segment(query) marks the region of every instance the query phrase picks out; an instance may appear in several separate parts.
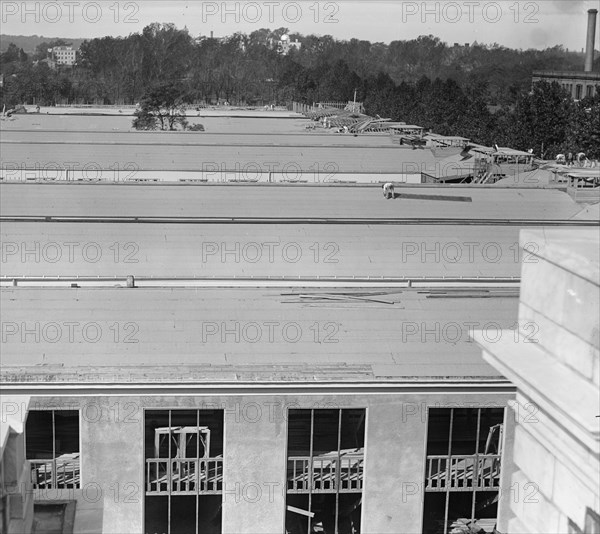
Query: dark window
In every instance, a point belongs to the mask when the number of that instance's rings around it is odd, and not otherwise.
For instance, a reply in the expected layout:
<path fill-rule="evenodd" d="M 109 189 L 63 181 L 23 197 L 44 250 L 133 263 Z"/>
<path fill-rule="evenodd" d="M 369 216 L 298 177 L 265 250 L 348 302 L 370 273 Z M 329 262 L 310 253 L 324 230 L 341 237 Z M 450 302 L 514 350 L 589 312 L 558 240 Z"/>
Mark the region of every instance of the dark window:
<path fill-rule="evenodd" d="M 30 462 L 33 488 L 55 489 L 60 488 L 80 488 L 79 420 L 79 412 L 75 410 L 33 410 L 28 413 L 25 432 L 26 440 L 26 457 Z"/>
<path fill-rule="evenodd" d="M 286 510 L 286 533 L 291 534 L 358 534 L 360 530 L 364 456 L 365 409 L 299 409 L 288 411 L 288 454 Z"/>
<path fill-rule="evenodd" d="M 429 409 L 423 530 L 425 534 L 447 534 L 455 528 L 461 528 L 460 522 L 474 523 L 486 532 L 492 532 L 497 519 L 497 505 L 500 487 L 500 473 L 504 408 L 485 409 L 481 408 L 464 409 L 453 408 L 439 409 Z"/>
<path fill-rule="evenodd" d="M 177 534 L 221 534 L 221 508 L 223 484 L 223 442 L 224 410 L 147 410 L 145 417 L 145 533 L 150 534 L 160 533 Z"/>

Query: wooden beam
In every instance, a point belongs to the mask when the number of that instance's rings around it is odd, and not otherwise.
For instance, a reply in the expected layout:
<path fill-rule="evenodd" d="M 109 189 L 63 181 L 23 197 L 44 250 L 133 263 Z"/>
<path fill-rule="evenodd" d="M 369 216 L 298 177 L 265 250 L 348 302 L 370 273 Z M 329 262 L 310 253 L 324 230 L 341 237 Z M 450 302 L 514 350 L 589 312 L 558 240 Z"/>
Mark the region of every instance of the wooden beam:
<path fill-rule="evenodd" d="M 298 514 L 313 518 L 315 514 L 313 512 L 309 512 L 305 510 L 291 506 L 287 505 L 287 510 Z"/>

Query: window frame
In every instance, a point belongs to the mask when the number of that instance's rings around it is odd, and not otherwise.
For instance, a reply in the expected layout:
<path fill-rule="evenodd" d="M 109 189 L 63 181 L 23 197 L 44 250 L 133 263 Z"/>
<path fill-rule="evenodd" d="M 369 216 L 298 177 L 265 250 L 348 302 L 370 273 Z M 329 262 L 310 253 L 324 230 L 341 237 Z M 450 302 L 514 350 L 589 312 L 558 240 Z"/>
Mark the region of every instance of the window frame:
<path fill-rule="evenodd" d="M 28 420 L 26 420 L 23 431 L 24 435 L 25 461 L 29 462 L 31 482 L 34 490 L 78 490 L 82 488 L 81 478 L 82 480 L 81 467 L 82 463 L 81 409 L 78 407 L 57 407 L 55 408 L 37 408 L 29 410 L 29 414 L 37 412 L 51 412 L 52 438 L 52 458 L 28 458 L 27 426 Z M 77 457 L 76 461 L 63 460 L 64 465 L 72 464 L 71 472 L 74 478 L 72 483 L 65 482 L 61 483 L 57 483 L 57 474 L 60 467 L 58 462 L 56 447 L 56 420 L 55 416 L 56 412 L 72 412 L 77 414 L 78 436 Z M 39 468 L 35 466 L 42 462 L 51 463 L 51 480 L 49 486 L 40 486 L 37 474 Z M 43 473 L 47 473 L 46 466 Z"/>
<path fill-rule="evenodd" d="M 285 500 L 284 516 L 287 521 L 289 495 L 308 495 L 308 512 L 312 514 L 313 495 L 336 495 L 334 533 L 337 534 L 339 530 L 339 516 L 340 494 L 359 494 L 364 498 L 364 487 L 366 452 L 368 408 L 361 406 L 344 407 L 336 406 L 316 408 L 312 407 L 304 408 L 296 406 L 288 409 L 286 415 L 287 427 L 286 445 Z M 314 461 L 315 421 L 315 413 L 321 411 L 338 411 L 337 436 L 337 454 L 334 490 L 322 490 L 314 491 L 313 485 L 314 477 Z M 362 411 L 362 424 L 364 430 L 362 440 L 362 457 L 360 461 L 360 473 L 358 482 L 360 489 L 344 491 L 340 488 L 341 468 L 341 443 L 343 416 L 343 411 Z M 308 463 L 308 475 L 311 480 L 308 491 L 290 491 L 288 476 L 288 467 L 291 459 L 300 457 L 290 456 L 289 428 L 292 411 L 303 412 L 310 412 L 310 433 Z M 313 517 L 309 515 L 306 517 L 307 523 L 307 532 L 311 532 Z M 362 522 L 362 510 L 361 512 L 361 524 Z"/>
<path fill-rule="evenodd" d="M 476 520 L 475 515 L 476 496 L 479 491 L 498 492 L 498 505 L 502 490 L 501 486 L 502 480 L 502 467 L 504 460 L 506 433 L 507 410 L 505 406 L 483 406 L 479 405 L 469 406 L 451 406 L 429 405 L 427 409 L 427 419 L 424 448 L 425 452 L 425 462 L 423 480 L 423 502 L 421 514 L 423 528 L 425 517 L 425 497 L 427 493 L 445 493 L 444 514 L 444 526 L 443 533 L 448 534 L 450 530 L 449 511 L 451 493 L 471 493 L 471 521 Z M 488 457 L 499 456 L 498 479 L 498 486 L 481 489 L 473 482 L 471 487 L 454 488 L 448 484 L 448 474 L 451 468 L 450 460 L 454 456 L 471 456 L 474 460 L 474 466 L 478 464 L 479 460 L 483 455 Z M 476 447 L 474 454 L 453 454 L 453 432 L 454 410 L 477 410 Z M 450 421 L 448 431 L 448 440 L 447 455 L 428 454 L 430 427 L 430 411 L 433 409 L 450 410 Z M 499 440 L 499 454 L 486 455 L 484 451 L 480 452 L 482 410 L 503 409 Z M 446 479 L 443 487 L 428 488 L 429 460 L 431 456 L 443 456 L 448 459 L 446 463 Z M 496 515 L 496 525 L 498 520 Z"/>

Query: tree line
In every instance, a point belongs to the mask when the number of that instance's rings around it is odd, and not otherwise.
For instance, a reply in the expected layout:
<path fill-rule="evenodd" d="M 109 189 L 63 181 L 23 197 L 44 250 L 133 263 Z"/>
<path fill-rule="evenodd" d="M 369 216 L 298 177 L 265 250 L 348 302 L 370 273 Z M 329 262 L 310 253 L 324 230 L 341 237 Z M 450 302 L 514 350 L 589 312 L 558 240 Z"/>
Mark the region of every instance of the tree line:
<path fill-rule="evenodd" d="M 224 38 L 192 37 L 186 29 L 178 29 L 172 24 L 154 23 L 127 37 L 106 37 L 84 41 L 79 50 L 77 66 L 51 69 L 45 61 L 48 47 L 70 44 L 61 40 L 40 44 L 31 56 L 12 44 L 0 58 L 0 67 L 4 81 L 0 96 L 7 108 L 19 104 L 77 104 L 130 105 L 139 103 L 159 86 L 172 85 L 178 87 L 178 100 L 189 105 L 226 101 L 238 105 L 284 104 L 293 100 L 306 103 L 351 100 L 356 89 L 357 99 L 364 102 L 367 113 L 418 124 L 441 134 L 462 135 L 482 144 L 498 144 L 548 154 L 558 151 L 587 150 L 589 157 L 598 157 L 598 97 L 575 103 L 557 86 L 542 84 L 531 87 L 531 72 L 536 69 L 580 70 L 583 60 L 583 55 L 556 47 L 544 50 L 515 50 L 497 45 L 449 45 L 432 36 L 386 44 L 353 39 L 347 41 L 325 36 L 290 34 L 286 28 L 257 30 L 249 34 L 237 33 Z M 284 33 L 302 43 L 300 50 L 293 49 L 285 56 L 278 51 L 277 44 Z"/>

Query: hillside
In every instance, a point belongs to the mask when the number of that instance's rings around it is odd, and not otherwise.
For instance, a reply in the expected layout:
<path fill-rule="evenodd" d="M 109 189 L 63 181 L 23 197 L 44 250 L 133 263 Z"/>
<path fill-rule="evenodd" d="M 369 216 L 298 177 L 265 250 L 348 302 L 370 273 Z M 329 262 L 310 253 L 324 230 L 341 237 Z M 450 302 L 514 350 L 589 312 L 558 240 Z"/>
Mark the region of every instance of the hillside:
<path fill-rule="evenodd" d="M 35 52 L 36 47 L 42 43 L 58 39 L 64 39 L 68 42 L 71 42 L 74 47 L 78 48 L 85 39 L 84 38 L 70 39 L 58 37 L 49 37 L 34 35 L 27 36 L 19 35 L 10 35 L 0 34 L 0 53 L 3 53 L 7 50 L 10 43 L 14 43 L 18 48 L 22 48 L 25 53 L 29 54 Z"/>

